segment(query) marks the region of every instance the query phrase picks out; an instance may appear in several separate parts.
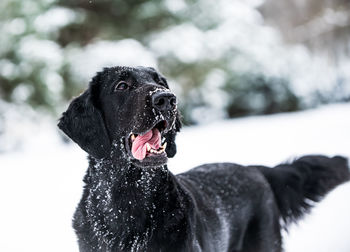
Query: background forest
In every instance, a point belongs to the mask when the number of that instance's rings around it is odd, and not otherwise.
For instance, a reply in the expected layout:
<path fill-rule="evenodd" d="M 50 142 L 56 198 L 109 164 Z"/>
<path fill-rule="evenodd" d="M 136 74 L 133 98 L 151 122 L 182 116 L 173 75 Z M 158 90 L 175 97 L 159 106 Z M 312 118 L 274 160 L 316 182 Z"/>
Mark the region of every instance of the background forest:
<path fill-rule="evenodd" d="M 325 103 L 349 101 L 350 93 L 350 62 L 348 57 L 350 49 L 350 3 L 344 0 L 301 0 L 297 1 L 281 0 L 250 0 L 242 1 L 220 0 L 216 1 L 204 0 L 156 0 L 152 1 L 138 0 L 98 0 L 1 0 L 0 8 L 0 99 L 5 102 L 0 103 L 0 130 L 5 131 L 5 112 L 8 104 L 25 105 L 55 116 L 64 109 L 69 100 L 83 91 L 92 76 L 104 66 L 121 65 L 143 65 L 154 66 L 170 79 L 171 86 L 180 97 L 180 106 L 186 124 L 194 124 L 223 118 L 301 110 Z"/>

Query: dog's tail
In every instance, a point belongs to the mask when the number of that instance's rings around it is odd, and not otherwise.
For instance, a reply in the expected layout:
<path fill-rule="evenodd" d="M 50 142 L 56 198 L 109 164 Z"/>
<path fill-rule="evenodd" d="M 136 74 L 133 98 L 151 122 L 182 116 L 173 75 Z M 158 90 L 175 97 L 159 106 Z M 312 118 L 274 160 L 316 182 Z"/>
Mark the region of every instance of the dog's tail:
<path fill-rule="evenodd" d="M 298 220 L 303 214 L 308 212 L 313 204 L 311 202 L 317 202 L 332 189 L 338 185 L 350 179 L 350 173 L 347 159 L 339 156 L 337 156 L 330 158 L 323 156 L 305 156 L 296 160 L 289 164 L 285 164 L 279 165 L 274 168 L 260 167 L 259 168 L 268 181 L 274 193 L 281 216 L 285 224 Z"/>

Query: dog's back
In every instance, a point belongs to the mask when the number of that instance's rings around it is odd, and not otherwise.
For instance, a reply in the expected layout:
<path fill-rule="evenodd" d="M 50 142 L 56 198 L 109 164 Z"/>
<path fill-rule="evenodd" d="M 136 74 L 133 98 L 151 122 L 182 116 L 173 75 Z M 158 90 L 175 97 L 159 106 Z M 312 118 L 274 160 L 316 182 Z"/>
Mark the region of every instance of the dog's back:
<path fill-rule="evenodd" d="M 297 220 L 307 212 L 312 205 L 310 201 L 316 202 L 336 186 L 348 180 L 350 175 L 347 160 L 339 156 L 331 158 L 320 156 L 305 156 L 289 164 L 282 164 L 272 168 L 261 166 L 250 166 L 246 167 L 235 164 L 223 163 L 202 165 L 178 176 L 179 182 L 183 184 L 195 203 L 197 219 L 207 224 L 196 233 L 206 248 L 211 248 L 207 251 L 213 251 L 218 248 L 222 251 L 281 251 L 280 219 L 283 219 L 286 225 Z M 205 241 L 210 241 L 210 244 L 205 244 Z"/>
<path fill-rule="evenodd" d="M 219 163 L 215 164 L 206 164 L 193 169 L 185 173 L 177 175 L 179 181 L 189 193 L 195 206 L 195 215 L 197 222 L 204 223 L 204 226 L 194 230 L 198 240 L 202 240 L 202 245 L 203 251 L 280 251 L 281 247 L 281 240 L 278 209 L 271 187 L 261 172 L 254 167 L 246 167 L 230 163 Z"/>

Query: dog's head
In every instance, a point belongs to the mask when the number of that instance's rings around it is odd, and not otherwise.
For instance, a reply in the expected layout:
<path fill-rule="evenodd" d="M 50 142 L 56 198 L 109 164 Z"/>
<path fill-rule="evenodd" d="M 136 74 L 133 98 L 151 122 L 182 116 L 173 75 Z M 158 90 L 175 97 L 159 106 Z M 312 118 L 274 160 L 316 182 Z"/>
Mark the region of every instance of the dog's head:
<path fill-rule="evenodd" d="M 118 153 L 138 166 L 155 166 L 164 165 L 167 161 L 167 157 L 173 157 L 176 153 L 175 136 L 181 127 L 177 105 L 176 97 L 169 89 L 166 79 L 153 68 L 139 67 L 135 68 L 125 67 L 111 67 L 99 72 L 92 80 L 88 89 L 72 101 L 67 110 L 62 116 L 57 126 L 90 155 L 97 159 L 108 158 L 113 153 Z"/>

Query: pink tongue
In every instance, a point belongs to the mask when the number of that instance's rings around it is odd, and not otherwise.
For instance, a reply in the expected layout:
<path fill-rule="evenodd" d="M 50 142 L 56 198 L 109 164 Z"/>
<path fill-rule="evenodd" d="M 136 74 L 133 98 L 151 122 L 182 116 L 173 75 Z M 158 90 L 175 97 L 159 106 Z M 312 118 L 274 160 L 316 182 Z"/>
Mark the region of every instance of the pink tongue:
<path fill-rule="evenodd" d="M 147 153 L 146 143 L 148 143 L 151 147 L 152 148 L 157 150 L 160 146 L 161 142 L 161 135 L 158 129 L 154 128 L 145 134 L 141 136 L 140 135 L 136 137 L 132 144 L 132 146 L 131 150 L 134 157 L 139 160 L 143 160 L 146 157 Z"/>

